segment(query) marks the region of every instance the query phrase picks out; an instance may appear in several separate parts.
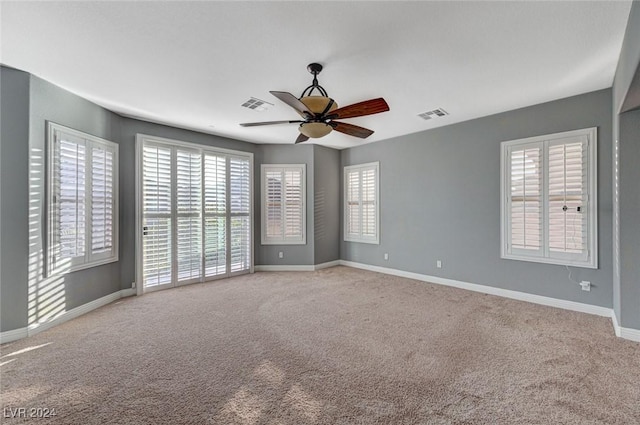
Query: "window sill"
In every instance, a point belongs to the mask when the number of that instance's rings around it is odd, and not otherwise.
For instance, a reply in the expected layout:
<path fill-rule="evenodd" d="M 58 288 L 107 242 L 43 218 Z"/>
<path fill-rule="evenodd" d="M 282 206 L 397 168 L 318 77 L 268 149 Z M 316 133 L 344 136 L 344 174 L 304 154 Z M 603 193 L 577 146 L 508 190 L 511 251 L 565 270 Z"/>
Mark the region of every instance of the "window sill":
<path fill-rule="evenodd" d="M 61 266 L 48 272 L 48 277 L 53 276 L 65 275 L 71 273 L 83 270 L 108 264 L 119 261 L 117 254 L 116 256 L 89 263 L 80 264 L 68 267 L 64 266 Z"/>
<path fill-rule="evenodd" d="M 271 245 L 269 246 L 276 245 L 306 245 L 306 240 L 300 241 L 296 241 L 278 240 L 274 240 L 266 241 L 262 240 L 260 245 Z"/>
<path fill-rule="evenodd" d="M 349 238 L 345 237 L 344 240 L 346 242 L 360 243 L 371 244 L 379 245 L 380 243 L 378 239 L 372 240 L 374 239 L 363 239 Z"/>
<path fill-rule="evenodd" d="M 589 262 L 579 261 L 565 260 L 553 258 L 535 257 L 531 257 L 519 255 L 504 254 L 501 255 L 501 259 L 513 260 L 531 262 L 547 264 L 556 265 L 576 267 L 592 269 L 598 269 L 597 261 Z"/>

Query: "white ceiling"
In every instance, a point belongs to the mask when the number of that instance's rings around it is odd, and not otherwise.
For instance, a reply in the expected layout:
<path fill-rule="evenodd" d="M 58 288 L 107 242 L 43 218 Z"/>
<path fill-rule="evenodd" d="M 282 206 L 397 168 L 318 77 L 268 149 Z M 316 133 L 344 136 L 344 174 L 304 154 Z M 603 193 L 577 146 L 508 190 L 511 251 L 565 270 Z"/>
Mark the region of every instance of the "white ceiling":
<path fill-rule="evenodd" d="M 612 86 L 631 1 L 577 2 L 106 2 L 1 2 L 1 63 L 30 72 L 120 114 L 257 143 L 293 143 L 298 133 L 295 125 L 241 128 L 240 122 L 296 119 L 296 113 L 269 94 L 269 90 L 288 91 L 298 96 L 312 79 L 305 66 L 314 61 L 325 65 L 318 81 L 341 106 L 376 97 L 385 97 L 392 111 L 346 121 L 376 131 L 365 141 L 334 132 L 314 143 L 341 149 Z M 252 96 L 275 104 L 269 111 L 257 112 L 239 106 Z M 443 108 L 451 115 L 427 122 L 416 115 L 437 108 Z"/>

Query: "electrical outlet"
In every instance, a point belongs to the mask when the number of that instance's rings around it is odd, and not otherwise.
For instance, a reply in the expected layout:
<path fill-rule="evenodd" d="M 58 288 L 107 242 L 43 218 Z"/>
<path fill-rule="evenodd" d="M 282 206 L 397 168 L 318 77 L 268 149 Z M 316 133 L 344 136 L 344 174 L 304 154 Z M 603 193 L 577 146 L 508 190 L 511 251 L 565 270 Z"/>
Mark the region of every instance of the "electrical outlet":
<path fill-rule="evenodd" d="M 278 256 L 281 260 L 284 256 L 282 251 L 278 253 Z"/>
<path fill-rule="evenodd" d="M 135 288 L 136 284 L 135 286 L 135 282 L 132 282 L 131 287 L 134 288 Z"/>
<path fill-rule="evenodd" d="M 388 260 L 389 259 L 389 255 L 388 253 L 384 253 L 384 260 Z"/>
<path fill-rule="evenodd" d="M 437 268 L 442 268 L 442 262 L 441 260 L 437 260 L 436 263 Z"/>
<path fill-rule="evenodd" d="M 588 281 L 581 281 L 580 284 L 582 290 L 585 291 L 590 291 L 591 285 L 592 284 Z"/>

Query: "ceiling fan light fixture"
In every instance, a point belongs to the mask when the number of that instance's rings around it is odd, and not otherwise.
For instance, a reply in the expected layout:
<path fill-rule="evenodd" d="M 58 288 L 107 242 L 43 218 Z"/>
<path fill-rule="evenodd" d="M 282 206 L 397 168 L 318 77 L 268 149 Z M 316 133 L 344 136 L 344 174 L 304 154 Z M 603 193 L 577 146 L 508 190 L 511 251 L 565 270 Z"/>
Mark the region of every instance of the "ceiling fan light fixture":
<path fill-rule="evenodd" d="M 311 112 L 315 114 L 321 114 L 325 113 L 330 112 L 338 108 L 337 103 L 332 99 L 328 97 L 324 96 L 306 96 L 299 99 L 307 108 Z"/>
<path fill-rule="evenodd" d="M 331 126 L 323 122 L 310 122 L 301 124 L 299 128 L 299 132 L 310 138 L 320 138 L 325 136 L 329 134 L 333 129 Z"/>

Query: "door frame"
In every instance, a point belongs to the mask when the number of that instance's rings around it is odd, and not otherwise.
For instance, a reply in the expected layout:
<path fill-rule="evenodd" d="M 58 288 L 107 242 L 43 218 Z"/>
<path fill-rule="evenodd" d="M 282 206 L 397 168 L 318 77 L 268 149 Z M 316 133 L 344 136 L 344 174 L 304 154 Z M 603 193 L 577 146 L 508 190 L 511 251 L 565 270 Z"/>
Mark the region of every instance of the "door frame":
<path fill-rule="evenodd" d="M 141 295 L 146 292 L 150 292 L 155 289 L 145 291 L 143 283 L 143 208 L 142 201 L 143 180 L 143 148 L 145 141 L 166 145 L 168 147 L 180 147 L 200 150 L 203 154 L 206 152 L 245 157 L 249 158 L 250 180 L 250 192 L 249 219 L 251 227 L 250 242 L 250 254 L 251 258 L 249 271 L 232 273 L 229 269 L 226 276 L 218 276 L 207 279 L 203 276 L 203 282 L 246 273 L 254 273 L 255 254 L 254 245 L 255 219 L 254 210 L 255 206 L 254 181 L 254 153 L 221 148 L 139 133 L 137 133 L 135 147 L 135 283 L 136 295 Z M 174 285 L 162 285 L 158 290 L 182 286 L 186 283 L 178 283 Z"/>

